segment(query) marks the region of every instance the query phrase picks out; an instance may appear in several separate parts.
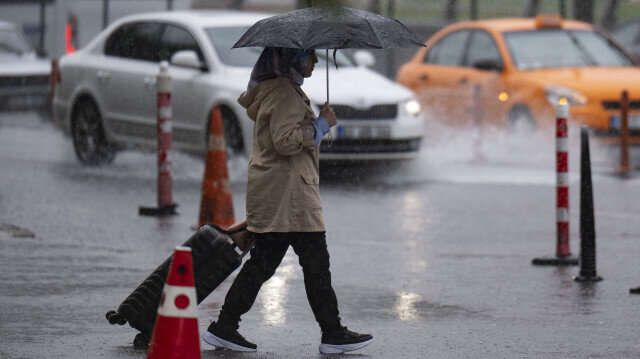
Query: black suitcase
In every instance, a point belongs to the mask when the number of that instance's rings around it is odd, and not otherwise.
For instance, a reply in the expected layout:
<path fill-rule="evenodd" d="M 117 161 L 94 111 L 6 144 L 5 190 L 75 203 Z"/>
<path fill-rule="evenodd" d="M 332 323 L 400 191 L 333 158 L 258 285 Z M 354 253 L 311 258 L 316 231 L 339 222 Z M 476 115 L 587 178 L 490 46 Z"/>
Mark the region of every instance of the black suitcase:
<path fill-rule="evenodd" d="M 251 232 L 246 231 L 246 225 L 243 221 L 238 228 L 227 231 L 223 230 L 216 226 L 204 225 L 197 230 L 183 245 L 192 249 L 192 258 L 194 269 L 194 276 L 198 305 L 235 270 L 240 266 L 243 257 L 250 249 L 252 242 Z M 140 331 L 134 340 L 134 346 L 140 348 L 146 348 L 151 337 L 163 288 L 168 272 L 172 257 L 171 255 L 129 295 L 120 305 L 117 311 L 110 311 L 105 315 L 109 323 L 123 325 L 129 322 L 130 326 Z M 238 226 L 234 225 L 230 229 Z"/>

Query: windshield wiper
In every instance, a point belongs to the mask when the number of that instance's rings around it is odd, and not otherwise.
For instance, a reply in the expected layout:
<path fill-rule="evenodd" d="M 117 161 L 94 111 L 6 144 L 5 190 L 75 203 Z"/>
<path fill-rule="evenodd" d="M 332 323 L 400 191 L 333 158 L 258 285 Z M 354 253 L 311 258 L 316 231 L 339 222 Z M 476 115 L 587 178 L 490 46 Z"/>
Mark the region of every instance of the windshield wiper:
<path fill-rule="evenodd" d="M 592 66 L 597 66 L 598 64 L 595 60 L 588 52 L 581 42 L 578 39 L 572 31 L 567 30 L 565 31 L 572 41 L 580 51 L 583 57 L 586 61 L 586 62 Z"/>

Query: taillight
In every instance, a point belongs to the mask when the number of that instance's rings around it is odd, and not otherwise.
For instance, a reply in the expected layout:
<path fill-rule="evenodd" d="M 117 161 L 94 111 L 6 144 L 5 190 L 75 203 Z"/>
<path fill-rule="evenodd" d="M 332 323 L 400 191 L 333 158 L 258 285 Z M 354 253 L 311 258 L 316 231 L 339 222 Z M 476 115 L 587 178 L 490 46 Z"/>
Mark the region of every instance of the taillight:
<path fill-rule="evenodd" d="M 71 54 L 75 52 L 76 50 L 73 45 L 73 38 L 74 34 L 73 29 L 74 31 L 73 26 L 71 22 L 68 22 L 66 26 L 65 27 L 65 50 L 67 54 Z"/>

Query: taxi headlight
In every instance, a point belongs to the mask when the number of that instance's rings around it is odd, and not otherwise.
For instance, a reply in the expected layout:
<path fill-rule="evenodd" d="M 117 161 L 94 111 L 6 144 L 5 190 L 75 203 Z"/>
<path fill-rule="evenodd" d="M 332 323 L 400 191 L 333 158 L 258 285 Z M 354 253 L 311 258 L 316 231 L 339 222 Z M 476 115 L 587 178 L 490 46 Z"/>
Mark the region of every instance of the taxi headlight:
<path fill-rule="evenodd" d="M 402 103 L 402 107 L 406 113 L 412 116 L 414 116 L 418 115 L 421 111 L 421 107 L 419 103 L 414 99 L 406 101 Z"/>
<path fill-rule="evenodd" d="M 568 102 L 570 106 L 575 106 L 577 107 L 586 105 L 588 101 L 587 97 L 583 94 L 577 91 L 568 88 L 557 86 L 547 86 L 544 90 L 544 94 L 548 102 L 553 106 L 566 101 Z"/>

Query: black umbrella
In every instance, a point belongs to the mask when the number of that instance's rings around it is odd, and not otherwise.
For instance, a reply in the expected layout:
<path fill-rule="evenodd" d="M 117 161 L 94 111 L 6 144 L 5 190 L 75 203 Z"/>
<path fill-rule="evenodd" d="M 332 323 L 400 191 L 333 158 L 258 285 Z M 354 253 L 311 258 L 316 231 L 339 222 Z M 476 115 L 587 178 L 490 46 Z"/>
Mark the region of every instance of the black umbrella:
<path fill-rule="evenodd" d="M 335 57 L 335 50 L 349 48 L 372 49 L 387 49 L 425 46 L 414 34 L 397 20 L 362 10 L 343 7 L 309 7 L 270 17 L 259 21 L 246 31 L 233 47 L 280 47 L 306 49 L 326 49 L 327 63 L 327 103 L 329 99 L 328 50 L 333 48 Z"/>

